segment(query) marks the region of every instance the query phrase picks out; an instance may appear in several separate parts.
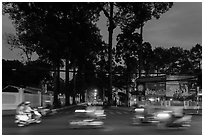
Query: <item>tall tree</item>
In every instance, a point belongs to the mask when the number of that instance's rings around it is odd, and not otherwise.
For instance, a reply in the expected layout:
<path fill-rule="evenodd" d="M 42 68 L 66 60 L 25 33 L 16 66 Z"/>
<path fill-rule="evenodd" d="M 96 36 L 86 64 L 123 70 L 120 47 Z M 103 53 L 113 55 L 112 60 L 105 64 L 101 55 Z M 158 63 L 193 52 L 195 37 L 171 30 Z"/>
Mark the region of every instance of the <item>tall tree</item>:
<path fill-rule="evenodd" d="M 153 51 L 154 55 L 153 62 L 154 66 L 154 70 L 156 70 L 157 75 L 160 73 L 165 73 L 166 69 L 166 64 L 170 64 L 168 62 L 169 55 L 168 53 L 170 52 L 167 52 L 168 50 L 164 48 L 160 47 L 156 47 Z"/>
<path fill-rule="evenodd" d="M 137 33 L 132 34 L 130 31 L 125 31 L 117 37 L 118 42 L 116 48 L 116 62 L 120 62 L 124 61 L 125 69 L 124 75 L 125 75 L 126 84 L 125 84 L 127 94 L 128 96 L 129 87 L 131 83 L 131 78 L 133 73 L 137 73 L 138 65 L 139 67 L 138 58 L 138 48 L 139 34 Z M 128 101 L 128 98 L 127 99 Z"/>
<path fill-rule="evenodd" d="M 81 23 L 88 24 L 93 23 L 97 18 L 97 9 L 89 3 L 34 3 L 30 2 L 28 3 L 4 3 L 4 13 L 9 13 L 10 17 L 14 22 L 17 32 L 17 35 L 23 45 L 28 47 L 31 46 L 25 43 L 29 40 L 32 44 L 32 49 L 35 49 L 38 54 L 42 60 L 46 60 L 51 63 L 52 63 L 55 68 L 56 72 L 56 78 L 55 82 L 56 84 L 54 100 L 57 104 L 57 95 L 59 91 L 59 68 L 62 64 L 61 59 L 65 57 L 64 53 L 68 54 L 73 51 L 75 47 L 78 47 L 84 49 L 81 45 L 81 39 L 77 38 L 77 34 L 80 34 L 81 28 Z M 79 44 L 81 46 L 75 46 Z M 78 57 L 73 54 L 76 58 Z"/>
<path fill-rule="evenodd" d="M 190 58 L 193 64 L 195 70 L 196 69 L 201 69 L 202 59 L 202 46 L 200 44 L 196 44 L 195 46 L 190 49 Z"/>
<path fill-rule="evenodd" d="M 29 86 L 41 88 L 41 86 L 40 85 L 43 80 L 47 79 L 47 82 L 50 82 L 52 79 L 51 73 L 50 73 L 46 70 L 50 70 L 51 68 L 51 66 L 50 65 L 39 60 L 33 61 L 26 64 L 24 64 L 18 61 L 8 61 L 4 60 L 2 61 L 3 81 L 2 80 L 3 84 L 4 87 L 8 85 L 21 86 Z"/>
<path fill-rule="evenodd" d="M 125 3 L 117 3 L 118 9 L 118 22 L 120 27 L 122 31 L 122 33 L 119 37 L 118 43 L 116 47 L 119 56 L 123 56 L 128 59 L 124 60 L 124 61 L 127 67 L 127 71 L 127 72 L 131 72 L 128 68 L 132 68 L 129 66 L 131 59 L 134 59 L 134 65 L 137 66 L 137 69 L 139 73 L 138 77 L 141 77 L 142 65 L 143 63 L 143 65 L 147 64 L 147 58 L 145 61 L 145 55 L 148 51 L 148 50 L 144 48 L 147 48 L 142 46 L 147 46 L 148 44 L 147 43 L 143 44 L 143 27 L 147 21 L 151 20 L 154 16 L 157 20 L 164 13 L 166 12 L 172 7 L 173 3 L 151 2 L 129 2 Z M 132 77 L 131 75 L 127 75 L 127 82 Z M 147 72 L 149 68 L 145 67 Z M 129 84 L 128 83 L 127 90 L 128 91 L 129 87 L 128 89 Z M 123 35 L 125 36 L 120 36 Z"/>
<path fill-rule="evenodd" d="M 181 60 L 183 60 L 184 51 L 183 48 L 177 47 L 172 47 L 168 49 L 168 55 L 169 55 L 167 59 L 168 59 L 167 63 L 168 61 L 166 72 L 168 74 L 179 74 L 180 72 L 180 66 L 179 64 Z"/>
<path fill-rule="evenodd" d="M 202 89 L 202 46 L 200 44 L 196 44 L 195 46 L 190 49 L 190 62 L 192 63 L 193 67 L 193 71 L 196 76 L 197 74 L 198 80 L 198 87 L 199 85 Z"/>
<path fill-rule="evenodd" d="M 108 58 L 109 72 L 108 70 L 109 74 L 109 81 L 108 96 L 108 103 L 111 104 L 112 104 L 112 61 L 113 63 L 112 58 L 112 43 L 113 31 L 115 28 L 116 27 L 114 17 L 114 3 L 112 2 L 108 2 L 110 3 L 101 3 L 98 5 L 100 9 L 104 12 L 105 15 L 108 19 L 109 23 L 108 28 L 109 35 L 108 42 L 109 46 L 108 49 Z"/>
<path fill-rule="evenodd" d="M 145 76 L 148 76 L 151 71 L 153 70 L 153 57 L 154 59 L 152 48 L 150 43 L 149 42 L 145 42 L 142 44 L 142 48 L 138 49 L 140 50 L 142 60 L 140 66 L 141 64 L 142 69 L 145 70 Z"/>

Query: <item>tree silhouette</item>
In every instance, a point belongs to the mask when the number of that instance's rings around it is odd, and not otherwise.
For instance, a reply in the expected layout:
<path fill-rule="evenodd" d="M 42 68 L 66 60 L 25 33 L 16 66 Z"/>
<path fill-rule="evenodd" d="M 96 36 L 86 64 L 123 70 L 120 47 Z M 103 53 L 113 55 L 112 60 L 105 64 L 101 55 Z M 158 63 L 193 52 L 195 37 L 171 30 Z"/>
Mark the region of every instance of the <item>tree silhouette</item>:
<path fill-rule="evenodd" d="M 10 85 L 18 86 L 22 86 L 24 87 L 29 86 L 41 88 L 41 81 L 44 81 L 42 80 L 47 79 L 48 84 L 51 84 L 52 78 L 51 73 L 50 73 L 46 70 L 50 70 L 51 68 L 51 66 L 50 65 L 39 60 L 33 61 L 26 64 L 24 64 L 18 61 L 9 61 L 3 60 L 2 63 L 2 71 L 3 77 L 2 75 L 3 83 L 3 87 Z"/>
<path fill-rule="evenodd" d="M 139 2 L 131 3 L 133 2 L 128 2 L 126 3 L 117 3 L 118 9 L 118 14 L 117 12 L 118 19 L 118 23 L 123 33 L 118 36 L 118 42 L 116 48 L 116 58 L 119 58 L 118 62 L 119 61 L 123 60 L 126 67 L 126 77 L 127 85 L 126 90 L 128 91 L 131 82 L 131 78 L 133 74 L 133 72 L 137 74 L 138 73 L 139 73 L 138 77 L 141 77 L 141 73 L 142 69 L 146 69 L 146 76 L 150 70 L 151 69 L 149 68 L 153 66 L 153 62 L 152 64 L 150 59 L 153 55 L 151 48 L 151 45 L 147 43 L 143 43 L 143 27 L 147 21 L 151 20 L 154 17 L 158 19 L 161 15 L 162 14 L 166 12 L 172 7 L 173 3 L 148 2 Z"/>
<path fill-rule="evenodd" d="M 50 63 L 51 63 L 55 70 L 55 90 L 54 103 L 57 102 L 57 96 L 59 92 L 59 82 L 60 68 L 62 64 L 61 58 L 71 57 L 67 59 L 72 62 L 77 60 L 77 58 L 81 58 L 78 51 L 84 51 L 81 49 L 90 48 L 86 45 L 96 46 L 94 44 L 98 44 L 94 40 L 98 37 L 93 37 L 93 35 L 100 35 L 96 31 L 96 27 L 93 23 L 97 18 L 97 9 L 92 4 L 86 3 L 34 3 L 31 2 L 27 3 L 4 3 L 4 13 L 9 13 L 9 14 L 15 25 L 17 31 L 17 35 L 20 41 L 23 46 L 28 47 L 35 49 L 41 60 L 45 60 Z M 86 50 L 86 52 L 90 52 L 92 50 Z M 27 44 L 28 40 L 31 44 Z M 90 31 L 95 31 L 94 34 Z M 76 58 L 73 60 L 70 58 Z M 95 43 L 91 45 L 90 43 Z M 32 45 L 34 47 L 29 47 Z M 68 54 L 73 53 L 70 55 Z"/>

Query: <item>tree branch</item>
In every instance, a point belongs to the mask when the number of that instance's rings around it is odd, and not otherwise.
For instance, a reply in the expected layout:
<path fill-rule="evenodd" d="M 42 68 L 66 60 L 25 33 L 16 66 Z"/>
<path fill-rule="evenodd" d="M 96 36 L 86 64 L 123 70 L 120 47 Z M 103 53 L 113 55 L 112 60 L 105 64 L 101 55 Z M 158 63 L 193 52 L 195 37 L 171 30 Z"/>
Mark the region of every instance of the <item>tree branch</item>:
<path fill-rule="evenodd" d="M 104 13 L 106 17 L 110 20 L 110 16 L 106 10 L 100 5 L 99 6 L 99 7 Z"/>

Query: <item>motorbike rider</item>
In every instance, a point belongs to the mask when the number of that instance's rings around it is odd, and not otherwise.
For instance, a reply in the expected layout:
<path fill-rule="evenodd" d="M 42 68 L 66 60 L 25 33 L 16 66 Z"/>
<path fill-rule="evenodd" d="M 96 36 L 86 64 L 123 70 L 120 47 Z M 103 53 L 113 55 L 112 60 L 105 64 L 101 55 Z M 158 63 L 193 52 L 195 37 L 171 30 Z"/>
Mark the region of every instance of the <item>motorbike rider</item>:
<path fill-rule="evenodd" d="M 16 114 L 24 114 L 24 112 L 25 102 L 23 102 L 19 104 L 16 109 Z"/>
<path fill-rule="evenodd" d="M 171 107 L 171 111 L 172 111 L 170 120 L 169 120 L 168 124 L 172 124 L 177 120 L 183 117 L 184 115 L 183 108 L 182 107 L 178 107 L 174 106 L 175 107 Z"/>
<path fill-rule="evenodd" d="M 88 105 L 86 108 L 86 113 L 88 117 L 93 118 L 95 117 L 96 106 L 94 106 Z"/>
<path fill-rule="evenodd" d="M 149 117 L 152 117 L 153 113 L 153 107 L 150 100 L 148 100 L 145 102 L 144 109 L 144 120 L 147 121 L 148 121 Z"/>
<path fill-rule="evenodd" d="M 32 118 L 34 114 L 33 112 L 35 111 L 31 108 L 30 104 L 31 105 L 30 101 L 27 101 L 23 104 L 25 104 L 24 107 L 24 113 L 26 113 L 29 118 L 29 119 L 33 119 Z"/>

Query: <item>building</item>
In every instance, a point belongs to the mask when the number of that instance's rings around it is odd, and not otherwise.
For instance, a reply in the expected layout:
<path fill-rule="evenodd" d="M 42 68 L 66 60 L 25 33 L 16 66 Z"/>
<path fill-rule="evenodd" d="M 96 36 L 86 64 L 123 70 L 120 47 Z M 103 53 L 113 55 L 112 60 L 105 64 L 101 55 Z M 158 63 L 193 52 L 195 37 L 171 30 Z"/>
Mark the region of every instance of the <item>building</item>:
<path fill-rule="evenodd" d="M 195 76 L 189 75 L 162 75 L 164 76 L 147 77 L 143 77 L 136 80 L 136 90 L 134 90 L 136 97 L 136 99 L 140 101 L 142 100 L 146 100 L 150 99 L 155 101 L 166 100 L 178 99 L 182 97 L 184 98 L 184 99 L 193 94 L 196 94 L 197 92 L 196 87 L 197 89 L 196 82 L 197 78 Z"/>

